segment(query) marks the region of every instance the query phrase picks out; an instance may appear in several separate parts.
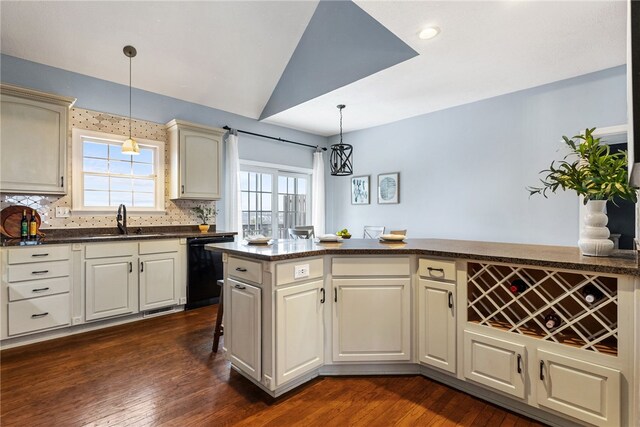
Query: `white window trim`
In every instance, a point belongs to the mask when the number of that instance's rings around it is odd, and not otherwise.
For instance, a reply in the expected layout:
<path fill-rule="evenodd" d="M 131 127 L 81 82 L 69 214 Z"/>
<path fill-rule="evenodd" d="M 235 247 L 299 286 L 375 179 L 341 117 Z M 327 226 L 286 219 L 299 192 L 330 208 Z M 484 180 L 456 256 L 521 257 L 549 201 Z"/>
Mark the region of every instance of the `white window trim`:
<path fill-rule="evenodd" d="M 308 206 L 306 214 L 306 224 L 311 224 L 311 212 L 312 190 L 311 186 L 313 169 L 286 165 L 276 164 L 264 162 L 240 159 L 240 172 L 249 172 L 268 173 L 275 176 L 273 187 L 277 189 L 277 175 L 299 178 L 306 178 L 308 182 L 307 192 L 308 200 Z M 272 191 L 272 206 L 276 207 L 275 211 L 272 208 L 272 212 L 278 213 L 278 191 Z M 276 226 L 279 227 L 276 218 Z"/>
<path fill-rule="evenodd" d="M 72 213 L 76 215 L 113 215 L 117 207 L 112 207 L 108 209 L 94 209 L 84 207 L 83 167 L 82 138 L 86 137 L 112 143 L 122 143 L 129 137 L 120 135 L 81 129 L 73 127 L 72 132 Z M 156 148 L 157 156 L 155 156 L 154 169 L 156 172 L 156 205 L 152 208 L 131 207 L 127 206 L 127 214 L 133 214 L 156 215 L 165 215 L 165 157 L 164 159 L 165 146 L 165 142 L 136 138 L 136 140 L 141 147 L 147 146 Z"/>

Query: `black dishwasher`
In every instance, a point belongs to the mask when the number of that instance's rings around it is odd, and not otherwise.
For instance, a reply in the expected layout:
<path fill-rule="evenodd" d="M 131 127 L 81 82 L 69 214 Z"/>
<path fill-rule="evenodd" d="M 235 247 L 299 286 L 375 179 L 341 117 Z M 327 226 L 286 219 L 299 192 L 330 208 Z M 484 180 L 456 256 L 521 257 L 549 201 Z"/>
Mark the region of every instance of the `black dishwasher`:
<path fill-rule="evenodd" d="M 234 242 L 234 235 L 227 236 L 205 237 L 191 238 L 187 240 L 188 250 L 187 300 L 186 308 L 187 310 L 218 303 L 220 292 L 220 288 L 216 282 L 223 277 L 222 252 L 207 251 L 204 246 L 211 243 Z"/>

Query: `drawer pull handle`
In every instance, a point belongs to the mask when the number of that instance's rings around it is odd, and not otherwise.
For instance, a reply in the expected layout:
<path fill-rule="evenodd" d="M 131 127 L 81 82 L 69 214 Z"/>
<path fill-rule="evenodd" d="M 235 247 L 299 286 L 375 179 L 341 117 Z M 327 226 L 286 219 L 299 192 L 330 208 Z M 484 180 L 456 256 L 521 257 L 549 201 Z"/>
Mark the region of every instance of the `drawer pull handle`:
<path fill-rule="evenodd" d="M 32 289 L 32 292 L 41 292 L 46 291 L 50 289 L 49 287 L 43 287 L 45 288 L 40 288 Z"/>
<path fill-rule="evenodd" d="M 31 318 L 34 319 L 43 317 L 48 315 L 50 313 L 46 312 L 43 312 L 45 313 L 33 314 L 32 313 Z"/>
<path fill-rule="evenodd" d="M 325 302 L 325 289 L 323 288 L 320 289 L 322 295 L 320 301 L 321 304 L 324 304 Z"/>
<path fill-rule="evenodd" d="M 247 288 L 246 287 L 241 285 L 236 284 L 235 287 L 237 289 L 243 290 Z"/>
<path fill-rule="evenodd" d="M 545 364 L 543 360 L 541 360 L 540 363 L 540 367 L 539 376 L 540 380 L 544 381 L 545 377 L 544 376 L 544 370 Z"/>
<path fill-rule="evenodd" d="M 520 374 L 522 373 L 522 357 L 519 353 L 517 356 L 517 373 Z"/>
<path fill-rule="evenodd" d="M 36 253 L 38 254 L 33 254 L 30 256 L 35 257 L 45 257 L 49 255 L 48 253 Z"/>
<path fill-rule="evenodd" d="M 429 267 L 426 269 L 430 272 L 439 272 L 443 274 L 444 274 L 444 269 L 442 268 L 435 268 Z"/>
<path fill-rule="evenodd" d="M 38 271 L 33 271 L 32 274 L 37 275 L 41 274 L 45 274 L 49 272 L 49 270 L 42 270 Z"/>
<path fill-rule="evenodd" d="M 242 267 L 238 267 L 237 266 L 236 271 L 241 272 L 247 272 L 247 269 Z"/>
<path fill-rule="evenodd" d="M 448 306 L 450 309 L 453 308 L 453 295 L 451 291 L 449 291 L 448 294 Z"/>

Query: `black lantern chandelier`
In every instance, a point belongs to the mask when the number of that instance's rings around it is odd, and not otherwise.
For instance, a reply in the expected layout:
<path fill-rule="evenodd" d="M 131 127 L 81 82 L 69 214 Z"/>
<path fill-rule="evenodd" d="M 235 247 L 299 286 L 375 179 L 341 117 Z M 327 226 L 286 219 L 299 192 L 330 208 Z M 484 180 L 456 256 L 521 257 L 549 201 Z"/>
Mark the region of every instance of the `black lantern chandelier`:
<path fill-rule="evenodd" d="M 343 144 L 342 115 L 342 111 L 345 107 L 345 105 L 341 104 L 337 106 L 340 112 L 340 142 L 331 146 L 330 164 L 331 170 L 331 175 L 338 176 L 346 176 L 354 174 L 353 173 L 352 154 L 353 148 L 351 144 Z"/>

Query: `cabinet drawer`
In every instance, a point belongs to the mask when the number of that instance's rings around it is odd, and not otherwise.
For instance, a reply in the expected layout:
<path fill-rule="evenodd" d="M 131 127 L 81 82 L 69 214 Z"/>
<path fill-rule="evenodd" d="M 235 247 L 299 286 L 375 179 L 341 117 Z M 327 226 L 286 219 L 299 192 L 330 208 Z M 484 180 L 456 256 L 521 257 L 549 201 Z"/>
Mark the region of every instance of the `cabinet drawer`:
<path fill-rule="evenodd" d="M 70 269 L 70 265 L 69 261 L 55 261 L 51 262 L 45 262 L 30 264 L 25 264 L 9 266 L 8 271 L 8 282 L 16 282 L 48 278 L 69 276 Z"/>
<path fill-rule="evenodd" d="M 279 285 L 304 281 L 314 278 L 318 278 L 323 276 L 323 263 L 322 259 L 318 258 L 316 259 L 301 259 L 297 261 L 277 264 L 276 269 L 276 284 Z M 306 269 L 306 274 L 296 279 L 296 269 Z"/>
<path fill-rule="evenodd" d="M 36 298 L 8 303 L 8 335 L 16 335 L 70 324 L 70 298 L 68 293 L 53 295 L 40 298 Z"/>
<path fill-rule="evenodd" d="M 114 257 L 135 256 L 138 252 L 138 244 L 135 242 L 125 242 L 121 243 L 99 243 L 86 245 L 85 250 L 85 259 L 103 258 Z"/>
<path fill-rule="evenodd" d="M 8 285 L 9 301 L 15 301 L 32 298 L 69 292 L 70 288 L 70 277 L 63 277 L 22 282 Z"/>
<path fill-rule="evenodd" d="M 366 257 L 358 258 L 354 257 L 344 258 L 334 258 L 332 261 L 332 272 L 334 276 L 409 276 L 410 272 L 409 257 Z"/>
<path fill-rule="evenodd" d="M 67 260 L 70 256 L 70 250 L 69 246 L 59 246 L 42 245 L 34 247 L 9 249 L 8 254 L 8 264 L 18 264 L 48 261 Z"/>
<path fill-rule="evenodd" d="M 179 246 L 179 240 L 153 240 L 149 241 L 139 242 L 139 255 L 148 254 L 166 253 L 173 252 L 178 252 Z"/>
<path fill-rule="evenodd" d="M 233 257 L 229 257 L 228 264 L 228 275 L 237 278 L 260 284 L 262 283 L 262 266 L 260 262 L 250 261 L 243 259 Z"/>
<path fill-rule="evenodd" d="M 419 259 L 419 275 L 423 277 L 439 280 L 455 281 L 456 277 L 456 261 L 429 259 Z"/>

